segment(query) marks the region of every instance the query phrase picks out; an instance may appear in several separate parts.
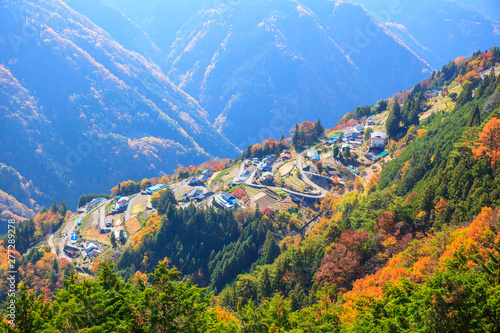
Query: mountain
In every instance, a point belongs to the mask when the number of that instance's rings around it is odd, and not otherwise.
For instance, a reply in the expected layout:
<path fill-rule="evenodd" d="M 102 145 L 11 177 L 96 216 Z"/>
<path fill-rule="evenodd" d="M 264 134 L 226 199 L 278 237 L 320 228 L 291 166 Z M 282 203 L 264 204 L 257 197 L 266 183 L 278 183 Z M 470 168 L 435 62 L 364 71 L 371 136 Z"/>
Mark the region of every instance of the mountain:
<path fill-rule="evenodd" d="M 113 39 L 119 43 L 126 49 L 140 54 L 155 61 L 160 57 L 160 49 L 154 43 L 145 31 L 117 8 L 108 1 L 98 1 L 92 0 L 92 5 L 89 5 L 89 1 L 83 0 L 65 0 L 65 3 L 77 12 L 84 15 L 95 24 L 107 32 Z"/>
<path fill-rule="evenodd" d="M 277 138 L 286 132 L 294 117 L 300 114 L 313 121 L 320 117 L 327 123 L 334 122 L 343 114 L 357 105 L 371 103 L 426 76 L 426 71 L 441 67 L 446 61 L 498 44 L 500 24 L 487 14 L 499 5 L 477 3 L 477 8 L 458 2 L 444 0 L 419 2 L 409 1 L 390 2 L 382 1 L 263 1 L 241 2 L 185 1 L 182 5 L 169 1 L 147 0 L 143 5 L 130 1 L 111 1 L 112 5 L 144 30 L 159 49 L 162 57 L 157 62 L 172 80 L 197 99 L 207 112 L 211 122 L 241 149 L 252 142 L 270 136 Z"/>
<path fill-rule="evenodd" d="M 270 137 L 278 138 L 287 133 L 291 125 L 299 119 L 299 113 L 312 121 L 321 117 L 325 122 L 335 122 L 349 109 L 363 103 L 371 103 L 402 86 L 409 86 L 427 76 L 432 69 L 408 47 L 404 45 L 387 29 L 379 24 L 361 7 L 347 3 L 324 1 L 268 1 L 236 2 L 186 1 L 181 4 L 169 1 L 148 0 L 141 4 L 131 1 L 109 1 L 107 6 L 119 10 L 145 32 L 160 49 L 161 58 L 156 61 L 173 82 L 197 99 L 207 112 L 210 121 L 242 150 L 252 142 Z M 360 25 L 373 25 L 376 38 L 365 46 L 355 45 L 357 41 L 356 31 L 344 28 L 347 21 L 350 27 L 354 22 Z M 93 17 L 96 9 L 103 6 L 100 0 L 95 0 L 78 7 L 86 16 Z M 67 0 L 70 6 L 81 1 Z"/>
<path fill-rule="evenodd" d="M 135 178 L 138 174 L 147 177 L 164 173 L 171 173 L 180 164 L 198 164 L 213 156 L 233 156 L 237 151 L 234 145 L 217 132 L 209 122 L 206 112 L 199 103 L 164 76 L 156 65 L 137 53 L 127 50 L 111 38 L 109 34 L 59 0 L 47 1 L 6 1 L 0 9 L 0 31 L 2 47 L 0 51 L 1 102 L 0 100 L 2 134 L 1 139 L 0 162 L 12 167 L 36 187 L 53 199 L 67 198 L 69 206 L 75 206 L 79 194 L 94 190 L 107 191 L 120 179 Z M 43 199 L 40 204 L 51 203 Z"/>
<path fill-rule="evenodd" d="M 348 54 L 347 45 L 355 39 L 353 32 L 344 25 L 352 21 L 367 25 L 373 19 L 360 7 L 349 4 L 336 4 L 332 2 L 254 1 L 238 3 L 236 8 L 224 4 L 215 9 L 202 10 L 183 26 L 162 66 L 175 83 L 197 98 L 208 113 L 209 117 L 221 131 L 241 148 L 255 140 L 254 135 L 263 140 L 267 137 L 277 137 L 286 132 L 299 117 L 314 121 L 320 117 L 325 123 L 332 123 L 348 110 L 359 104 L 372 102 L 401 86 L 411 86 L 411 82 L 426 77 L 431 69 L 426 63 L 397 41 L 383 26 L 374 25 L 378 37 L 358 54 Z"/>
<path fill-rule="evenodd" d="M 387 1 L 359 0 L 352 0 L 352 2 L 363 5 L 366 9 L 413 50 L 435 68 L 439 68 L 447 61 L 479 50 L 483 51 L 500 42 L 500 3 L 493 1 L 470 1 L 430 0 L 416 1 L 403 0 L 388 4 Z"/>

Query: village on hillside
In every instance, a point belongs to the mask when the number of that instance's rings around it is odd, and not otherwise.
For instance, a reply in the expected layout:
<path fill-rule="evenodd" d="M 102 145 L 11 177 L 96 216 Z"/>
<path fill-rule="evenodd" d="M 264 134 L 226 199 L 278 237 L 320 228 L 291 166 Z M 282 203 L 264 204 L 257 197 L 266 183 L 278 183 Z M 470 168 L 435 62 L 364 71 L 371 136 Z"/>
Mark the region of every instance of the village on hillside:
<path fill-rule="evenodd" d="M 272 154 L 263 158 L 245 159 L 238 164 L 219 171 L 203 170 L 196 175 L 173 183 L 153 185 L 129 196 L 115 196 L 111 198 L 96 198 L 79 208 L 59 231 L 51 235 L 48 242 L 57 256 L 75 262 L 82 271 L 88 271 L 98 258 L 118 257 L 120 252 L 112 249 L 121 249 L 130 244 L 136 234 L 145 226 L 146 220 L 157 212 L 151 202 L 152 197 L 168 187 L 173 193 L 181 209 L 192 205 L 201 208 L 244 210 L 250 207 L 271 210 L 277 215 L 281 213 L 289 219 L 293 218 L 290 229 L 295 232 L 302 232 L 317 220 L 318 203 L 330 192 L 340 195 L 353 191 L 362 191 L 373 174 L 381 169 L 381 164 L 391 157 L 385 149 L 388 141 L 385 131 L 385 114 L 378 114 L 356 121 L 334 130 L 327 130 L 317 144 L 298 152 L 290 148 L 284 150 L 278 155 Z"/>

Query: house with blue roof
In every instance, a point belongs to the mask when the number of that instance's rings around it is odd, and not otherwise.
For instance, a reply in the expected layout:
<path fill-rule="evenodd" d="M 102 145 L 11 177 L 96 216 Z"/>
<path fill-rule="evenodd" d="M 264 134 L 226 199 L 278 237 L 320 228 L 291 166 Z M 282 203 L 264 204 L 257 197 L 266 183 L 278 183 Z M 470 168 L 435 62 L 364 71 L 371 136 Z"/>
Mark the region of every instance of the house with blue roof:
<path fill-rule="evenodd" d="M 233 209 L 237 203 L 237 199 L 230 193 L 226 192 L 223 193 L 219 195 L 219 201 L 226 207 L 224 208 Z"/>
<path fill-rule="evenodd" d="M 151 195 L 156 192 L 162 189 L 167 186 L 164 184 L 157 184 L 157 185 L 150 187 L 146 189 L 146 193 L 149 195 Z"/>
<path fill-rule="evenodd" d="M 202 174 L 202 175 L 206 175 L 210 177 L 214 174 L 213 173 L 211 170 L 207 169 L 203 171 Z"/>
<path fill-rule="evenodd" d="M 211 177 L 207 174 L 202 174 L 198 179 L 198 181 L 202 183 L 206 183 L 210 178 Z"/>
<path fill-rule="evenodd" d="M 313 161 L 320 160 L 320 158 L 318 152 L 314 151 L 309 151 L 307 154 L 308 157 Z"/>
<path fill-rule="evenodd" d="M 194 199 L 202 195 L 203 193 L 204 192 L 200 189 L 193 189 L 193 190 L 189 192 L 186 196 L 189 199 Z"/>
<path fill-rule="evenodd" d="M 272 165 L 268 162 L 263 162 L 259 165 L 259 169 L 261 172 L 270 171 L 272 170 Z"/>
<path fill-rule="evenodd" d="M 271 164 L 275 162 L 275 158 L 273 156 L 269 156 L 265 158 L 264 157 L 263 162 L 271 163 Z"/>

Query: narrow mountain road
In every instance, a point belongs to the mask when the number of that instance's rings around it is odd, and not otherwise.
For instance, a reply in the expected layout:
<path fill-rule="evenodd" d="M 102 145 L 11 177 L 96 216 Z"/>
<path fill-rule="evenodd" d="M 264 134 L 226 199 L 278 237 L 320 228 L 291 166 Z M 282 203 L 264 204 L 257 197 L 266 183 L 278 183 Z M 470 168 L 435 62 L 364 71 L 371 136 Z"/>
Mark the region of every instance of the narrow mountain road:
<path fill-rule="evenodd" d="M 126 222 L 131 218 L 133 207 L 134 202 L 138 197 L 139 199 L 139 195 L 135 195 L 129 200 L 125 214 L 125 217 L 124 222 Z"/>
<path fill-rule="evenodd" d="M 306 150 L 297 156 L 296 163 L 297 168 L 300 170 L 301 174 L 301 180 L 305 182 L 307 184 L 312 187 L 317 191 L 320 192 L 323 197 L 328 193 L 328 191 L 319 186 L 310 180 L 304 173 L 303 168 L 303 162 L 302 164 L 303 155 L 309 150 Z M 315 174 L 308 172 L 309 174 L 314 175 L 316 175 Z"/>
<path fill-rule="evenodd" d="M 57 252 L 54 245 L 53 241 L 54 233 L 51 233 L 47 241 L 48 244 L 51 248 L 51 253 L 56 254 L 57 256 Z"/>
<path fill-rule="evenodd" d="M 316 194 L 312 194 L 294 191 L 289 189 L 274 186 L 254 184 L 253 182 L 258 169 L 255 169 L 251 175 L 245 182 L 246 185 L 255 188 L 261 189 L 265 188 L 269 188 L 270 190 L 274 189 L 278 189 L 290 194 L 307 198 L 316 199 L 321 199 L 325 197 L 328 192 L 322 188 L 318 186 L 305 177 L 301 177 L 308 181 L 304 181 L 310 185 L 314 188 L 320 193 Z M 302 171 L 302 161 L 297 161 L 296 163 L 298 168 Z M 299 155 L 298 159 L 302 156 Z M 241 164 L 240 167 L 241 170 Z"/>

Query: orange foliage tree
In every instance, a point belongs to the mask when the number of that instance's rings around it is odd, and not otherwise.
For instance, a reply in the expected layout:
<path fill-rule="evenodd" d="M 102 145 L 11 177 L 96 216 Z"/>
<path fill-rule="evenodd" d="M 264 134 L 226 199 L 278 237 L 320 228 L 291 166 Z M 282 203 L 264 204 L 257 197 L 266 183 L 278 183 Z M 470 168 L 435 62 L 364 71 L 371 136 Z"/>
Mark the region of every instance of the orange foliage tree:
<path fill-rule="evenodd" d="M 354 188 L 358 193 L 362 193 L 364 191 L 364 187 L 362 181 L 361 183 L 360 177 L 356 177 L 354 184 Z"/>
<path fill-rule="evenodd" d="M 262 145 L 258 143 L 252 146 L 251 151 L 252 156 L 256 155 L 257 152 L 261 149 Z"/>
<path fill-rule="evenodd" d="M 492 118 L 484 127 L 482 131 L 479 135 L 479 142 L 474 144 L 477 146 L 471 150 L 476 159 L 479 159 L 486 155 L 489 157 L 492 168 L 499 162 L 500 158 L 500 119 L 496 118 Z"/>
<path fill-rule="evenodd" d="M 270 149 L 268 150 L 274 149 L 280 144 L 273 139 L 271 138 L 269 139 L 264 140 L 263 144 L 263 148 L 266 149 Z"/>

